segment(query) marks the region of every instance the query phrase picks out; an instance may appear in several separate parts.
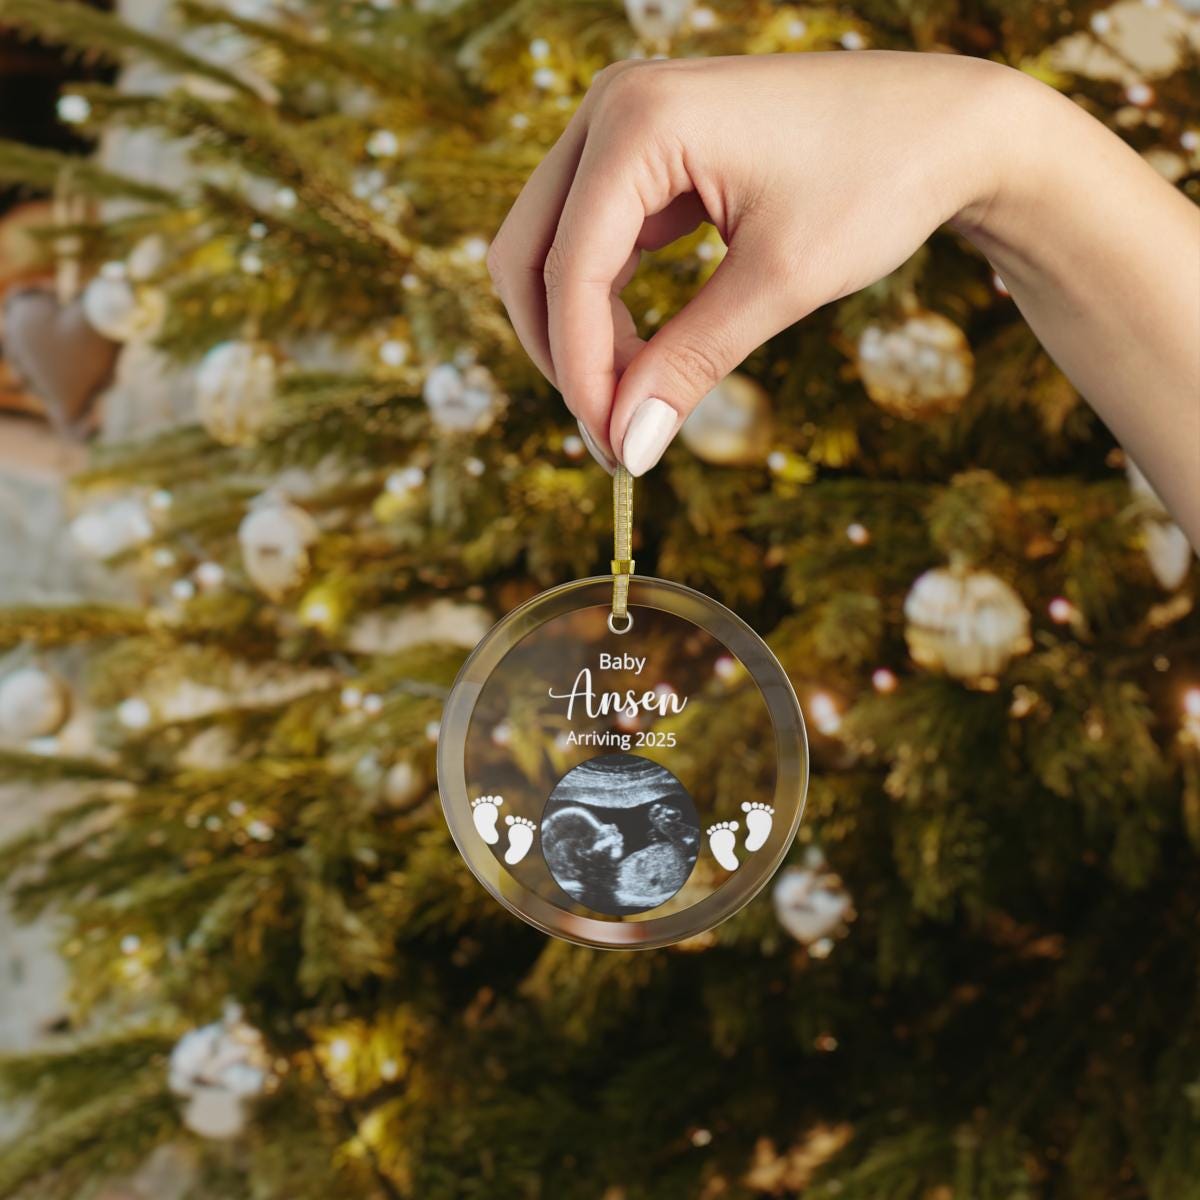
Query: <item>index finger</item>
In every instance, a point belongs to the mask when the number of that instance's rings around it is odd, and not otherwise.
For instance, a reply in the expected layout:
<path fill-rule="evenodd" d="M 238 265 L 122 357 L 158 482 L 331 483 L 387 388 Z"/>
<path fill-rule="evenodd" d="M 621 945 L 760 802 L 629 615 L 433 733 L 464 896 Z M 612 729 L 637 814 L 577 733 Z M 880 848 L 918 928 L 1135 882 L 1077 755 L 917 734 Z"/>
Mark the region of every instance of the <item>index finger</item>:
<path fill-rule="evenodd" d="M 488 255 L 488 266 L 496 292 L 505 306 L 522 347 L 553 386 L 558 386 L 550 353 L 543 276 L 544 263 L 555 234 L 563 204 L 583 148 L 587 125 L 580 109 L 529 178 L 493 240 Z"/>
<path fill-rule="evenodd" d="M 558 385 L 570 409 L 603 446 L 609 443 L 608 426 L 616 385 L 616 365 L 613 303 L 614 289 L 628 276 L 631 263 L 636 264 L 638 241 L 648 214 L 637 157 L 607 140 L 602 144 L 589 136 L 565 202 L 554 240 L 545 259 L 544 275 L 550 353 Z M 663 207 L 670 197 L 665 197 L 651 211 Z"/>

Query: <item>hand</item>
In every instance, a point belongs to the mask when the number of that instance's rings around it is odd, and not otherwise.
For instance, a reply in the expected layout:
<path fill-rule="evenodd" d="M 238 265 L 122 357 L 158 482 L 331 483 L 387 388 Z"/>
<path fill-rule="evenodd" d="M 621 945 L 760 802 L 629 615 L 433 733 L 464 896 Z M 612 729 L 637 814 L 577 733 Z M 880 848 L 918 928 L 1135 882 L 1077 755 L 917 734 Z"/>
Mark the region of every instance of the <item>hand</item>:
<path fill-rule="evenodd" d="M 1018 72 L 980 59 L 888 51 L 619 63 L 601 72 L 567 129 L 529 180 L 494 241 L 488 258 L 493 279 L 527 353 L 563 395 L 593 453 L 611 469 L 617 457 L 636 476 L 653 466 L 699 399 L 761 342 L 820 306 L 868 285 L 902 264 L 940 224 L 950 222 L 985 249 L 1046 347 L 1110 423 L 1194 539 L 1200 535 L 1200 489 L 1185 490 L 1200 468 L 1200 367 L 1193 349 L 1200 326 L 1200 223 L 1190 205 L 1103 127 L 1060 96 Z M 729 251 L 707 285 L 646 343 L 619 295 L 636 270 L 641 251 L 665 245 L 705 221 L 716 226 Z M 1141 402 L 1148 390 L 1155 393 L 1157 410 Z"/>

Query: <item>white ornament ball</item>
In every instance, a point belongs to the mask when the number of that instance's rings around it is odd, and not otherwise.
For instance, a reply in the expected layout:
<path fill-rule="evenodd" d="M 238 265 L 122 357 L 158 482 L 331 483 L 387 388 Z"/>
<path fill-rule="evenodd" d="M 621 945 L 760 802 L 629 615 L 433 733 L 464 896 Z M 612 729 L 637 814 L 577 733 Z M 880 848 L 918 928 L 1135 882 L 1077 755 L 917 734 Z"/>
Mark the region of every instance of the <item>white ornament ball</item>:
<path fill-rule="evenodd" d="M 183 1112 L 183 1123 L 192 1132 L 207 1139 L 217 1141 L 229 1140 L 240 1136 L 246 1128 L 247 1116 L 244 1103 L 238 1096 L 224 1088 L 199 1086 L 187 1099 Z"/>
<path fill-rule="evenodd" d="M 93 558 L 104 560 L 128 551 L 150 539 L 154 531 L 152 522 L 141 500 L 133 497 L 123 497 L 97 506 L 82 513 L 71 522 L 70 531 L 72 538 L 81 551 Z"/>
<path fill-rule="evenodd" d="M 703 397 L 681 427 L 680 436 L 685 445 L 700 459 L 714 465 L 749 466 L 764 462 L 769 453 L 772 436 L 772 413 L 767 393 L 758 383 L 744 375 L 734 371 Z"/>
<path fill-rule="evenodd" d="M 244 1130 L 250 1102 L 268 1092 L 275 1082 L 269 1055 L 260 1032 L 243 1020 L 239 1007 L 231 1004 L 220 1021 L 189 1032 L 175 1045 L 170 1058 L 168 1080 L 171 1090 L 187 1101 L 183 1114 L 184 1125 L 201 1136 L 219 1141 L 237 1136 Z"/>
<path fill-rule="evenodd" d="M 66 124 L 82 124 L 88 120 L 92 112 L 90 103 L 84 96 L 77 94 L 67 94 L 58 99 L 56 107 L 58 116 Z"/>
<path fill-rule="evenodd" d="M 905 634 L 911 655 L 919 665 L 973 683 L 997 675 L 1015 655 L 1027 652 L 1032 645 L 1029 634 L 1030 615 L 1016 591 L 1003 580 L 987 571 L 950 567 L 928 570 L 916 580 L 905 601 L 904 611 L 907 622 Z"/>
<path fill-rule="evenodd" d="M 319 530 L 313 518 L 302 508 L 282 500 L 272 500 L 252 509 L 240 524 L 238 534 L 244 568 L 254 584 L 271 599 L 279 600 L 304 580 L 309 570 L 309 549 L 318 538 Z"/>
<path fill-rule="evenodd" d="M 669 42 L 683 27 L 693 7 L 693 0 L 625 0 L 626 14 L 631 25 L 640 37 L 657 45 Z"/>
<path fill-rule="evenodd" d="M 445 363 L 434 367 L 426 378 L 423 389 L 423 397 L 435 424 L 444 431 L 455 433 L 481 433 L 491 425 L 499 406 L 500 394 L 494 379 L 486 368 L 475 363 L 462 368 L 452 363 Z"/>
<path fill-rule="evenodd" d="M 1165 590 L 1173 591 L 1184 582 L 1191 566 L 1193 553 L 1190 543 L 1181 528 L 1171 520 L 1165 506 L 1144 475 L 1132 460 L 1127 458 L 1126 470 L 1131 490 L 1136 497 L 1145 502 L 1147 514 L 1141 525 L 1142 536 L 1145 552 L 1155 578 Z"/>
<path fill-rule="evenodd" d="M 259 341 L 231 341 L 218 345 L 209 351 L 201 362 L 196 378 L 196 400 L 198 416 L 205 428 L 215 440 L 227 445 L 250 444 L 270 421 L 273 412 L 278 369 L 277 354 L 270 344 Z"/>
<path fill-rule="evenodd" d="M 158 288 L 134 285 L 121 265 L 115 264 L 120 270 L 105 271 L 90 281 L 84 291 L 81 302 L 85 316 L 93 328 L 104 336 L 118 342 L 151 339 L 157 334 L 166 312 L 166 302 L 163 294 Z"/>
<path fill-rule="evenodd" d="M 872 324 L 859 337 L 857 352 L 860 375 L 868 395 L 883 410 L 907 420 L 955 411 L 972 387 L 974 372 L 974 359 L 965 335 L 952 321 L 935 312 L 921 311 L 911 315 L 899 324 L 887 327 Z"/>
<path fill-rule="evenodd" d="M 131 730 L 139 730 L 147 728 L 153 719 L 153 713 L 148 703 L 140 697 L 131 697 L 121 702 L 116 711 L 117 719 L 122 726 Z"/>
<path fill-rule="evenodd" d="M 420 798 L 425 792 L 426 784 L 423 774 L 408 760 L 400 760 L 390 767 L 384 779 L 384 795 L 388 803 L 398 808 L 406 807 Z"/>
<path fill-rule="evenodd" d="M 827 869 L 819 858 L 807 867 L 790 867 L 780 874 L 773 888 L 773 904 L 778 921 L 788 934 L 802 944 L 811 946 L 841 930 L 854 916 L 853 901 L 838 877 Z"/>
<path fill-rule="evenodd" d="M 0 680 L 0 733 L 15 740 L 24 741 L 57 733 L 67 721 L 70 711 L 70 692 L 64 683 L 55 675 L 38 667 L 31 666 L 16 670 Z"/>
<path fill-rule="evenodd" d="M 167 255 L 167 246 L 162 234 L 151 234 L 141 239 L 130 252 L 125 264 L 129 277 L 136 282 L 144 281 L 156 275 L 166 265 Z"/>

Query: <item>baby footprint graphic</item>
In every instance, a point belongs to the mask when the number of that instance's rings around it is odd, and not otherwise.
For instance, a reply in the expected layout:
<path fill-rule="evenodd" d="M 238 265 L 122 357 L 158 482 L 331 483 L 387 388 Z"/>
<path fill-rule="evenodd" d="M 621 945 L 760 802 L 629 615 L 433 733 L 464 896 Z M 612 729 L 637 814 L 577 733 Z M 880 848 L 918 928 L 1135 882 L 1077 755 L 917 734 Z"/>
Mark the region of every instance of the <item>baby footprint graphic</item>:
<path fill-rule="evenodd" d="M 754 852 L 760 849 L 766 842 L 772 829 L 774 809 L 768 805 L 756 802 L 743 802 L 741 806 L 746 815 L 747 834 L 744 844 L 745 851 Z"/>
<path fill-rule="evenodd" d="M 509 831 L 508 846 L 504 856 L 504 860 L 509 866 L 518 864 L 528 852 L 532 844 L 536 827 L 534 822 L 523 817 L 510 815 L 505 818 Z"/>
<path fill-rule="evenodd" d="M 735 853 L 736 833 L 739 827 L 737 820 L 717 823 L 707 829 L 709 845 L 714 857 L 720 866 L 729 871 L 736 870 L 740 863 Z"/>
<path fill-rule="evenodd" d="M 485 795 L 471 802 L 472 816 L 476 830 L 487 844 L 493 845 L 499 841 L 500 835 L 496 828 L 499 807 L 504 803 L 500 795 Z"/>

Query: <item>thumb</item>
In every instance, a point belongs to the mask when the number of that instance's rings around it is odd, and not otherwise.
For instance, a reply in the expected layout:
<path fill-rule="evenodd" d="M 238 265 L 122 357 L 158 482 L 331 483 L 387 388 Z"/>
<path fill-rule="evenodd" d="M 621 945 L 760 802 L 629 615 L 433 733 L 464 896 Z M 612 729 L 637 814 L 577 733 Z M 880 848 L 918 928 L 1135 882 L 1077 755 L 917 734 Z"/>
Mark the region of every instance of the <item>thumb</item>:
<path fill-rule="evenodd" d="M 620 378 L 609 429 L 610 443 L 631 475 L 640 476 L 657 463 L 687 417 L 702 398 L 759 345 L 802 315 L 788 300 L 778 251 L 752 251 L 746 244 L 734 245 L 704 288 L 637 352 Z"/>

